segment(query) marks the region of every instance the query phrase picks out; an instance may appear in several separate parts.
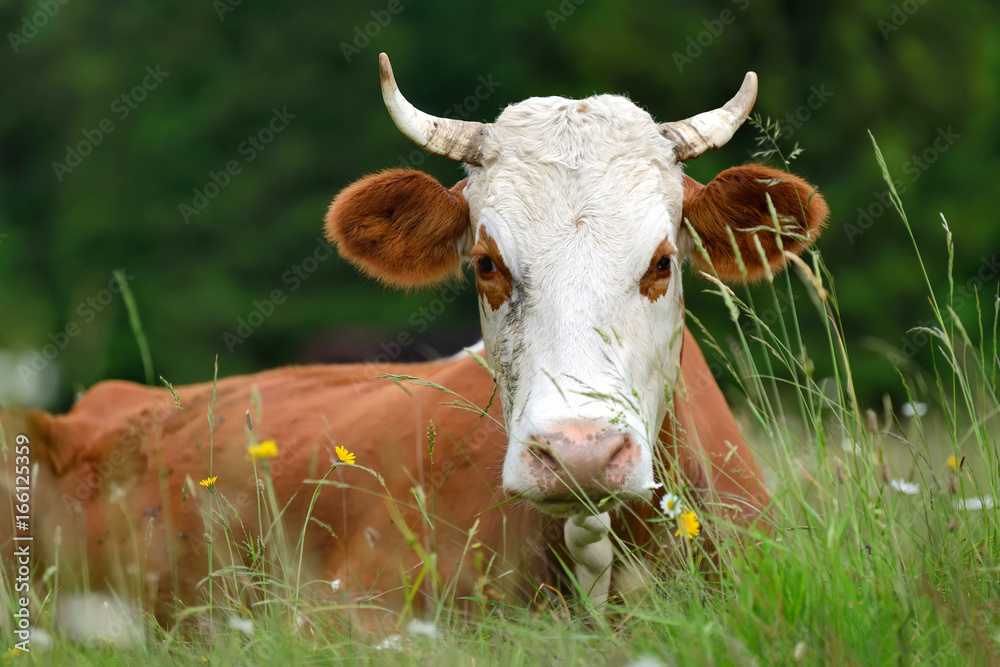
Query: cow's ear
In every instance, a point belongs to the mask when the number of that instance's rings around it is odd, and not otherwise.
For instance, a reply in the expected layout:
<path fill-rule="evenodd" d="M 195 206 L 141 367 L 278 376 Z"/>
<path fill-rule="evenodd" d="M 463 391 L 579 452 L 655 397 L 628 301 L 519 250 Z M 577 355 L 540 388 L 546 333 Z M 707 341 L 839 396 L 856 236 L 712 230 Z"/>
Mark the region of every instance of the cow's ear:
<path fill-rule="evenodd" d="M 733 281 L 755 280 L 765 276 L 767 264 L 773 273 L 779 271 L 788 263 L 777 242 L 774 223 L 767 201 L 769 195 L 782 230 L 781 239 L 783 250 L 798 254 L 818 237 L 829 213 L 826 203 L 814 187 L 796 176 L 759 165 L 747 165 L 728 169 L 704 186 L 685 175 L 683 214 L 700 239 L 711 261 L 712 267 L 707 266 L 701 250 L 696 247 L 686 224 L 682 224 L 681 234 L 687 254 L 697 266 L 710 273 L 714 270 L 723 280 Z M 733 238 L 746 271 L 741 271 L 733 246 Z M 765 258 L 754 241 L 754 236 L 759 242 Z"/>
<path fill-rule="evenodd" d="M 327 237 L 338 244 L 340 253 L 366 273 L 392 286 L 413 287 L 437 282 L 458 273 L 461 268 L 462 248 L 470 243 L 472 234 L 468 205 L 462 194 L 464 179 L 449 190 L 428 174 L 410 169 L 390 169 L 362 179 L 346 187 L 331 203 L 324 220 Z"/>

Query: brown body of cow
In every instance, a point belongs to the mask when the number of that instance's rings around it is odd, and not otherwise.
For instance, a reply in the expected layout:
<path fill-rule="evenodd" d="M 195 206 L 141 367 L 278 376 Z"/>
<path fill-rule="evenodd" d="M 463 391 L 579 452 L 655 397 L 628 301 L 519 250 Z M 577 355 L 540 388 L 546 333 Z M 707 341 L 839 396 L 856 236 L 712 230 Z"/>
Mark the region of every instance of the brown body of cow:
<path fill-rule="evenodd" d="M 207 597 L 211 539 L 213 569 L 233 564 L 234 542 L 260 543 L 258 505 L 267 500 L 258 483 L 263 468 L 248 457 L 247 412 L 259 390 L 261 412 L 252 432 L 256 440 L 275 439 L 280 454 L 269 462 L 269 473 L 291 544 L 304 528 L 302 592 L 328 597 L 355 620 L 377 608 L 399 610 L 423 563 L 394 521 L 384 499 L 391 498 L 426 552 L 434 552 L 440 580 L 459 600 L 501 596 L 508 601 L 530 599 L 543 583 L 558 585 L 563 573 L 553 550 L 561 544 L 563 520 L 543 515 L 527 503 L 506 502 L 500 487 L 500 471 L 507 441 L 497 401 L 483 414 L 446 404 L 456 399 L 438 388 L 372 377 L 372 365 L 294 367 L 220 380 L 215 388 L 213 433 L 205 419 L 214 400 L 211 382 L 177 389 L 184 409 L 179 409 L 168 391 L 115 380 L 96 385 L 63 417 L 37 411 L 0 413 L 8 442 L 27 435 L 34 471 L 30 525 L 39 574 L 58 557 L 61 583 L 115 591 L 140 598 L 168 619 L 177 601 L 192 605 Z M 665 423 L 659 455 L 665 470 L 683 470 L 676 480 L 689 483 L 705 505 L 727 497 L 751 501 L 737 521 L 754 521 L 769 499 L 760 472 L 694 339 L 686 332 L 681 364 L 687 396 L 676 395 L 676 425 Z M 379 367 L 376 372 L 413 376 L 444 387 L 482 409 L 490 405 L 495 383 L 472 356 L 428 363 Z M 678 540 L 665 531 L 655 537 L 640 525 L 653 505 L 621 510 L 615 529 L 628 542 L 655 540 L 641 547 L 652 558 Z M 211 493 L 197 481 L 217 475 L 216 492 L 229 502 L 214 504 L 234 532 L 230 536 L 206 518 Z M 335 444 L 354 452 L 358 466 L 340 464 L 327 476 L 336 459 Z M 417 508 L 412 488 L 423 488 L 429 523 Z M 0 519 L 3 535 L 14 535 L 9 512 Z M 436 428 L 433 457 L 428 446 L 428 427 Z M 324 477 L 351 488 L 309 482 Z M 421 589 L 430 595 L 435 577 L 426 577 Z M 13 488 L 13 466 L 8 467 L 3 483 Z M 359 466 L 381 474 L 385 487 Z M 273 549 L 273 533 L 262 549 Z M 329 585 L 339 579 L 339 592 Z"/>

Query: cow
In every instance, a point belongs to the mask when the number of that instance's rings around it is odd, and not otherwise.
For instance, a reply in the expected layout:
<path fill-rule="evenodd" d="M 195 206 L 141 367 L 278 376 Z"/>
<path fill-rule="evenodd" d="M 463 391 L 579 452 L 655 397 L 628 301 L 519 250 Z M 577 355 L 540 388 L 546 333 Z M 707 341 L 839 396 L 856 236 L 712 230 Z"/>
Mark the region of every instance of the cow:
<path fill-rule="evenodd" d="M 427 599 L 446 597 L 462 607 L 532 599 L 540 589 L 579 593 L 595 607 L 650 572 L 650 563 L 688 537 L 656 508 L 664 493 L 679 493 L 703 518 L 702 544 L 713 545 L 721 526 L 765 527 L 769 496 L 759 467 L 685 321 L 681 276 L 682 260 L 724 281 L 753 281 L 776 272 L 818 237 L 829 211 L 817 189 L 793 175 L 756 164 L 729 168 L 704 186 L 683 173 L 683 162 L 725 144 L 748 116 L 756 97 L 756 76 L 749 72 L 735 97 L 721 108 L 663 124 L 623 96 L 531 98 L 509 106 L 490 124 L 432 117 L 411 106 L 399 91 L 387 56 L 379 55 L 382 93 L 391 117 L 403 134 L 430 152 L 465 164 L 465 177 L 449 189 L 419 170 L 389 168 L 342 189 L 325 215 L 326 233 L 347 260 L 388 286 L 415 288 L 460 278 L 465 262 L 474 269 L 483 341 L 453 357 L 425 363 L 290 367 L 173 389 L 106 380 L 90 389 L 66 415 L 10 410 L 0 413 L 0 437 L 27 444 L 34 474 L 31 522 L 36 560 L 58 565 L 60 584 L 114 589 L 149 604 L 165 619 L 178 607 L 216 596 L 242 600 L 254 586 L 245 568 L 263 560 L 284 571 L 297 594 L 327 597 L 348 622 L 383 628 Z M 2 482 L 12 498 L 16 487 L 12 456 Z M 13 536 L 13 520 L 5 511 L 0 527 Z"/>

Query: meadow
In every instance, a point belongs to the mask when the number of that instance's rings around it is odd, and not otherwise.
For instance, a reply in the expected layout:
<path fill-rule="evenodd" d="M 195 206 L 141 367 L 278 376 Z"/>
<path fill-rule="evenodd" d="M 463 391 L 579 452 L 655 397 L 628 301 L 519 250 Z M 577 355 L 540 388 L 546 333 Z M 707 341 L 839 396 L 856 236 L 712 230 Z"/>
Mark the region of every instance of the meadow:
<path fill-rule="evenodd" d="M 730 401 L 767 474 L 774 500 L 768 515 L 771 531 L 718 528 L 722 558 L 716 569 L 706 565 L 699 537 L 678 539 L 686 554 L 681 562 L 664 561 L 648 587 L 610 602 L 601 615 L 582 612 L 575 603 L 544 590 L 528 605 L 482 602 L 480 615 L 469 616 L 455 611 L 448 581 L 439 581 L 429 615 L 400 610 L 398 635 L 381 642 L 358 640 L 338 622 L 343 611 L 311 600 L 297 576 L 296 526 L 283 526 L 274 519 L 281 513 L 263 463 L 259 496 L 261 542 L 255 545 L 219 523 L 217 548 L 246 552 L 245 567 L 217 571 L 206 586 L 205 605 L 178 611 L 179 625 L 164 628 L 147 613 L 128 614 L 112 598 L 83 614 L 118 614 L 108 641 L 74 642 L 55 621 L 59 571 L 37 572 L 31 597 L 36 634 L 29 654 L 13 649 L 16 640 L 4 624 L 4 664 L 508 664 L 512 665 L 857 664 L 1000 665 L 1000 525 L 993 504 L 1000 495 L 998 294 L 976 294 L 974 320 L 957 316 L 955 281 L 935 285 L 924 271 L 911 279 L 924 281 L 935 321 L 918 331 L 933 350 L 933 366 L 923 369 L 897 355 L 898 383 L 907 401 L 865 405 L 856 395 L 844 339 L 864 332 L 842 330 L 841 309 L 850 309 L 851 295 L 841 293 L 815 249 L 783 275 L 768 277 L 764 290 L 735 289 L 689 277 L 686 288 L 711 291 L 733 326 L 713 337 L 690 312 L 687 319 L 706 353 L 743 391 Z M 941 224 L 940 247 L 912 247 L 919 266 L 949 261 L 962 235 L 942 219 L 922 211 L 919 222 L 909 220 L 876 144 L 875 152 L 896 208 L 900 238 L 912 238 L 911 225 Z M 13 570 L 0 569 L 0 602 L 6 622 L 16 610 Z M 826 331 L 826 347 L 807 349 L 799 330 L 805 325 Z M 413 576 L 414 596 L 425 578 L 435 579 L 433 554 L 420 552 L 426 567 Z M 227 499 L 212 493 L 206 513 L 206 526 L 226 510 Z M 810 296 L 806 302 L 788 298 L 794 283 L 802 283 Z M 815 376 L 818 358 L 834 370 L 832 376 Z M 706 513 L 698 518 L 706 528 L 714 520 Z M 250 586 L 258 595 L 240 594 Z M 132 322 L 141 341 L 141 324 Z"/>

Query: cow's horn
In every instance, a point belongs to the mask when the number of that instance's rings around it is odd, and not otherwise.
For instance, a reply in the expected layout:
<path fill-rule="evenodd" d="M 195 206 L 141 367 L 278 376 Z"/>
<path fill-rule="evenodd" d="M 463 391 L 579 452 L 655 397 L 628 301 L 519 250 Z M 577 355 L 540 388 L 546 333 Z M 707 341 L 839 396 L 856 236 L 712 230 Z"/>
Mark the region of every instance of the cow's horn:
<path fill-rule="evenodd" d="M 404 135 L 429 152 L 458 161 L 476 165 L 481 165 L 481 143 L 489 126 L 488 124 L 432 116 L 421 111 L 408 102 L 400 92 L 395 81 L 389 59 L 385 53 L 381 53 L 379 57 L 382 94 L 387 108 L 395 124 Z"/>
<path fill-rule="evenodd" d="M 675 154 L 679 161 L 686 161 L 697 157 L 708 150 L 716 149 L 726 144 L 751 113 L 757 94 L 757 75 L 753 72 L 748 72 L 741 87 L 735 96 L 721 108 L 699 114 L 685 120 L 660 124 L 661 133 L 676 145 Z"/>

